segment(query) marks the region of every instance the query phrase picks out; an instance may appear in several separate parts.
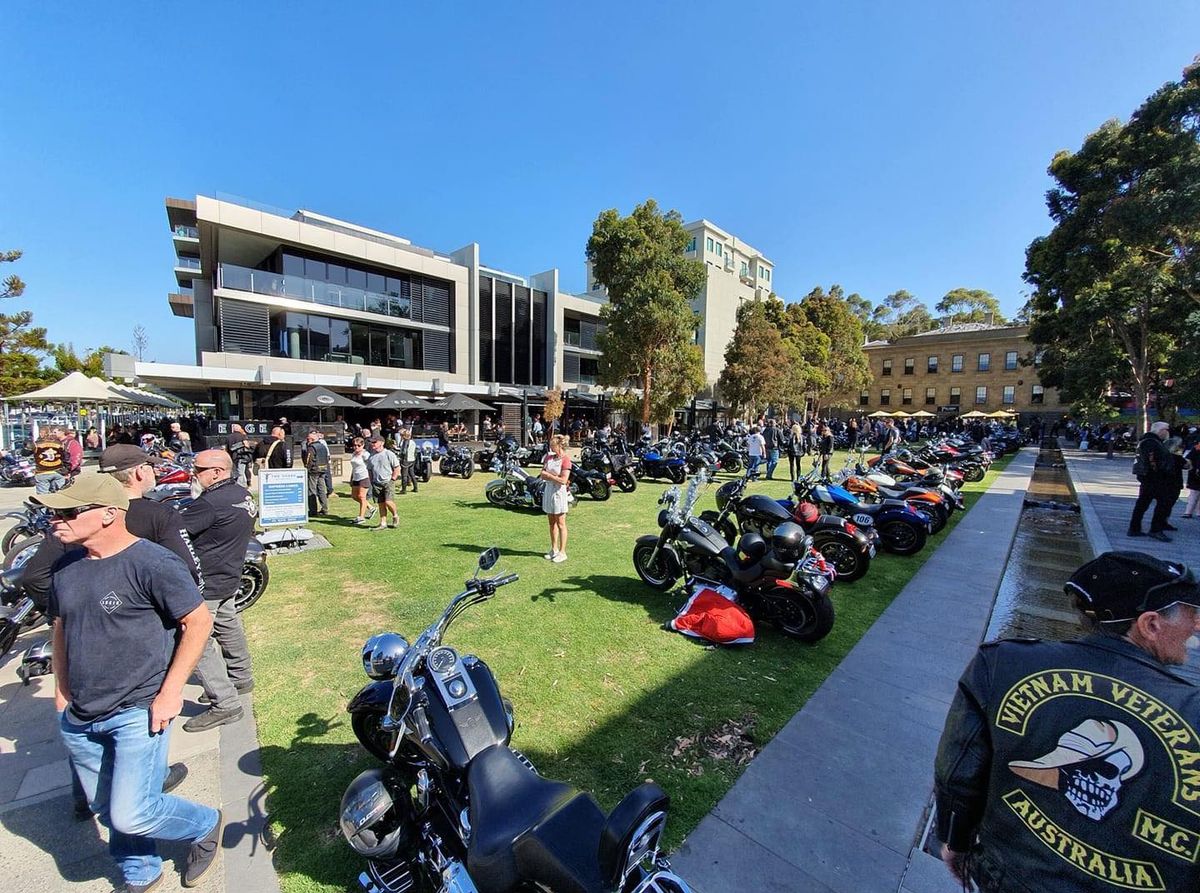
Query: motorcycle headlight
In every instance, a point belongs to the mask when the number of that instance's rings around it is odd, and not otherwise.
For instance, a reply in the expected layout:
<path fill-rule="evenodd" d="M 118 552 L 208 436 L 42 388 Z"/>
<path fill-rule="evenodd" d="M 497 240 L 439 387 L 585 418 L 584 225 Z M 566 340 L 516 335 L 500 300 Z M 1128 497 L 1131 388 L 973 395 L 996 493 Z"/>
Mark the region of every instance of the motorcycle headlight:
<path fill-rule="evenodd" d="M 404 637 L 396 633 L 389 632 L 375 635 L 364 644 L 361 654 L 364 671 L 368 677 L 378 680 L 392 678 L 395 674 L 396 668 L 404 658 L 409 648 L 409 643 Z"/>

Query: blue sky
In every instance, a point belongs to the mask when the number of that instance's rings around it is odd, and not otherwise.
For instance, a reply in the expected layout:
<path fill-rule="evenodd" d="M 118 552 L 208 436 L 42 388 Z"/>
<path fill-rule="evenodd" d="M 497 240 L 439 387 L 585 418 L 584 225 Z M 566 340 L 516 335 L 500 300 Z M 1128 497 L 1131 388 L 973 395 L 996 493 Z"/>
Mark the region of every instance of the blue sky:
<path fill-rule="evenodd" d="M 987 288 L 1010 314 L 1022 304 L 1024 249 L 1050 226 L 1045 213 L 1046 168 L 1055 150 L 1072 149 L 1107 118 L 1124 117 L 1200 52 L 1200 3 L 780 3 L 239 3 L 67 5 L 27 2 L 6 6 L 5 19 L 0 247 L 26 251 L 15 270 L 28 284 L 24 305 L 55 341 L 129 348 L 131 329 L 140 322 L 150 333 L 149 360 L 192 362 L 191 321 L 171 317 L 165 296 L 175 283 L 163 197 L 223 192 L 290 209 L 303 207 L 395 233 L 443 252 L 479 241 L 484 263 L 525 275 L 558 266 L 567 291 L 584 289 L 583 250 L 592 222 L 604 207 L 627 211 L 648 196 L 692 219 L 704 216 L 761 250 L 776 263 L 775 288 L 788 301 L 835 282 L 874 301 L 904 287 L 931 305 L 953 287 Z"/>

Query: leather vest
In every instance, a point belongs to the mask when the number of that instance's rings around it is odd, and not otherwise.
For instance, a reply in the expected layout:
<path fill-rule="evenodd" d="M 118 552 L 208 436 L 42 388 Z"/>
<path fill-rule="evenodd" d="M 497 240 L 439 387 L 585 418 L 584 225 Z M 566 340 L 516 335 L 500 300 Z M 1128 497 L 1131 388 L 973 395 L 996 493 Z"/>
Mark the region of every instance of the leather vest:
<path fill-rule="evenodd" d="M 976 876 L 983 891 L 1114 890 L 1182 891 L 1200 889 L 1200 690 L 1130 642 L 1097 636 L 1075 642 L 1006 641 L 984 645 L 962 678 L 938 755 L 938 807 L 940 828 L 961 850 L 964 827 L 979 829 Z M 956 737 L 952 729 L 969 730 L 974 724 L 979 734 Z"/>
<path fill-rule="evenodd" d="M 42 440 L 35 443 L 34 455 L 37 472 L 42 473 L 58 472 L 62 471 L 66 460 L 66 449 L 58 440 Z"/>

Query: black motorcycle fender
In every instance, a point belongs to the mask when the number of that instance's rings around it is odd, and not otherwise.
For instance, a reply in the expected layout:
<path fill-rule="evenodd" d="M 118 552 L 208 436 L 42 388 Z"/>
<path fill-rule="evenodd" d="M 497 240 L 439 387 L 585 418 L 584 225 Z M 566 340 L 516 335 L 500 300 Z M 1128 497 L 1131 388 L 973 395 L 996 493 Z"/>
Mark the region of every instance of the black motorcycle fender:
<path fill-rule="evenodd" d="M 380 680 L 369 683 L 360 690 L 350 702 L 346 711 L 351 714 L 382 714 L 386 712 L 392 694 L 393 684 L 390 680 Z"/>
<path fill-rule="evenodd" d="M 663 545 L 660 550 L 660 554 L 667 563 L 667 570 L 676 580 L 683 575 L 684 571 L 682 562 L 675 548 L 671 545 Z M 638 539 L 637 544 L 648 543 L 652 546 L 658 545 L 659 535 L 646 535 Z"/>

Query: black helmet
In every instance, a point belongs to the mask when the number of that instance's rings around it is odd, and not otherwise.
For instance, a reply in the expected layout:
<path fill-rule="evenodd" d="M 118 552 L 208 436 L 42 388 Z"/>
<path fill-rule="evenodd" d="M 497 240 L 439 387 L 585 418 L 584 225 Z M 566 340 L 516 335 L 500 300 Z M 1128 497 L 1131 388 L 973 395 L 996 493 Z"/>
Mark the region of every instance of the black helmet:
<path fill-rule="evenodd" d="M 756 561 L 760 559 L 766 554 L 767 548 L 766 542 L 760 534 L 753 532 L 747 532 L 740 537 L 738 541 L 738 551 L 750 559 Z"/>
<path fill-rule="evenodd" d="M 772 539 L 772 549 L 776 558 L 782 561 L 799 561 L 807 549 L 808 538 L 803 529 L 798 524 L 788 521 L 776 527 Z"/>
<path fill-rule="evenodd" d="M 908 463 L 913 460 L 913 453 L 908 449 L 900 449 L 893 454 L 901 461 Z"/>
<path fill-rule="evenodd" d="M 498 444 L 498 449 L 504 452 L 509 453 L 516 451 L 518 444 L 515 438 L 510 435 L 501 439 Z"/>
<path fill-rule="evenodd" d="M 339 817 L 341 829 L 349 844 L 356 852 L 368 858 L 385 860 L 394 857 L 410 829 L 407 804 L 396 801 L 382 769 L 370 769 L 359 774 L 351 783 L 342 798 Z"/>

